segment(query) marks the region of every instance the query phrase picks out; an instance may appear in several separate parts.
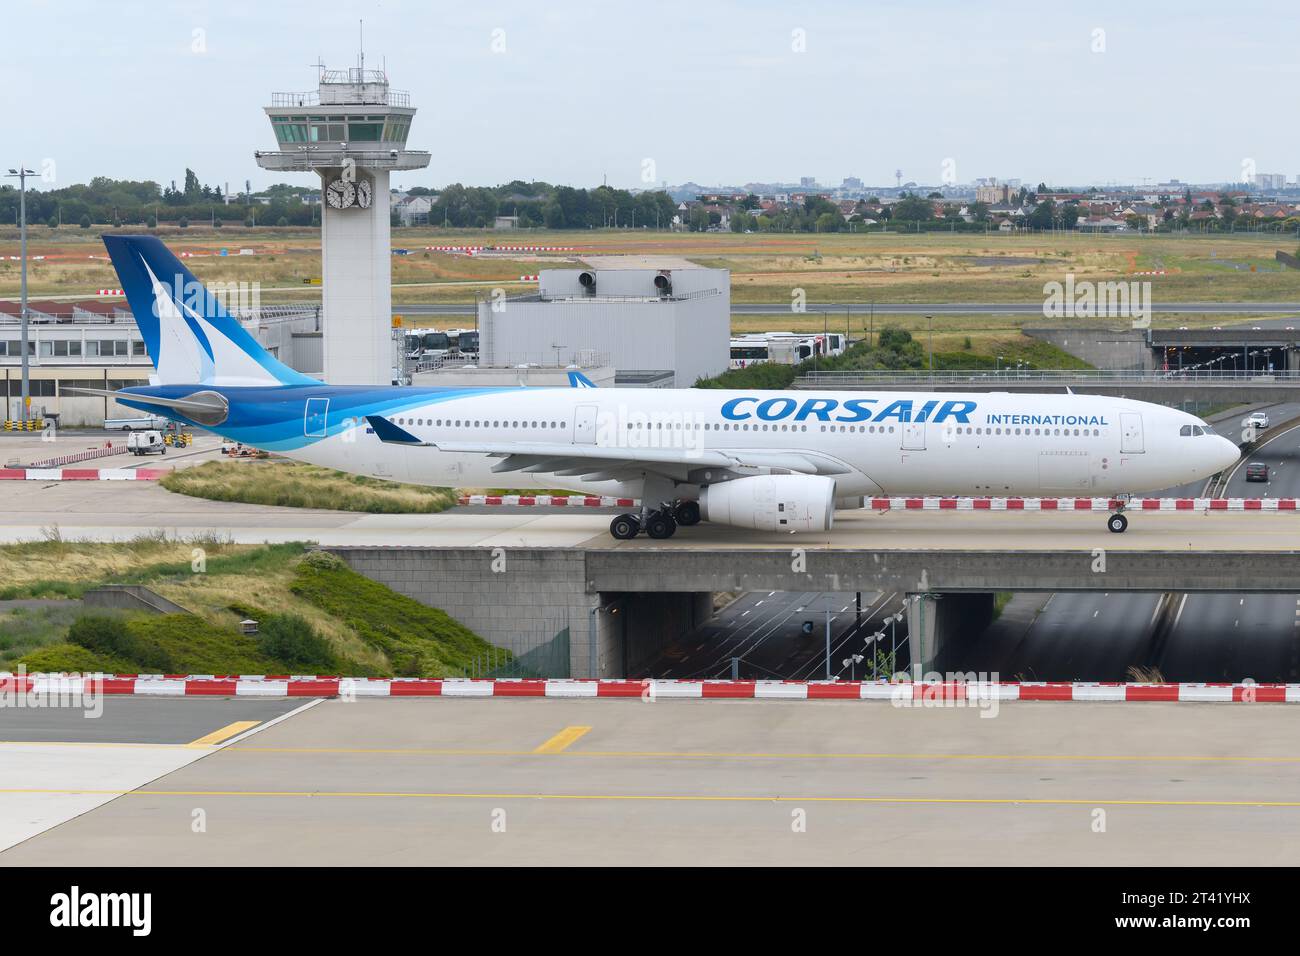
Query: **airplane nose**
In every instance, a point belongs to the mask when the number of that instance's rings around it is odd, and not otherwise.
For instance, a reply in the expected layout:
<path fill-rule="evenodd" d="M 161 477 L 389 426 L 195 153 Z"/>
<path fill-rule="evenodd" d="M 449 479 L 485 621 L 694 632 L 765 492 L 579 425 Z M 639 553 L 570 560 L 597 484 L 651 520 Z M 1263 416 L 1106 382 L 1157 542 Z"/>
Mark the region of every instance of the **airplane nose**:
<path fill-rule="evenodd" d="M 1216 470 L 1221 471 L 1236 464 L 1240 458 L 1241 452 L 1240 448 L 1230 440 L 1221 436 L 1215 437 L 1218 446 L 1215 450 L 1214 460 L 1216 461 Z"/>

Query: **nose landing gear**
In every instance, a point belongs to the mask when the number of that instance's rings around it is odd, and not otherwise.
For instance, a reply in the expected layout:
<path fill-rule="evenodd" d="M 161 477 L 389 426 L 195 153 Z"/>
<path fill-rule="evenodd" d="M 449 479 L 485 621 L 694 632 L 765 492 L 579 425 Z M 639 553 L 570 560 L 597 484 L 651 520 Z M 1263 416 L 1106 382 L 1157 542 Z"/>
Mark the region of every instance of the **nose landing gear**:
<path fill-rule="evenodd" d="M 1125 515 L 1121 512 L 1115 512 L 1108 518 L 1107 525 L 1110 532 L 1117 533 L 1122 533 L 1127 529 L 1128 521 Z"/>

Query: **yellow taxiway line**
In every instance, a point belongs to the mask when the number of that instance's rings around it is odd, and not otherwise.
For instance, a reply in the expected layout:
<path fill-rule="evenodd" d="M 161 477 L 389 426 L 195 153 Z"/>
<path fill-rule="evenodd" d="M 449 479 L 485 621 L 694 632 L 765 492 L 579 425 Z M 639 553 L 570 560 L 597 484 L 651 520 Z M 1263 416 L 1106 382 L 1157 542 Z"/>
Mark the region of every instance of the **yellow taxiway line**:
<path fill-rule="evenodd" d="M 532 753 L 539 754 L 557 754 L 561 753 L 592 729 L 590 726 L 575 725 L 566 727 L 535 749 Z"/>

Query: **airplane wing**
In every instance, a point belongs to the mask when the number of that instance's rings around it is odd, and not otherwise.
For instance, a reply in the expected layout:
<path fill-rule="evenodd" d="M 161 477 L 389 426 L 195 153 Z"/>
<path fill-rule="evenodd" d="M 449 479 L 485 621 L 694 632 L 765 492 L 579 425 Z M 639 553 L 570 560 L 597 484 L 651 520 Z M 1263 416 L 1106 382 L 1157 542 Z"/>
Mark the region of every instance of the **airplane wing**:
<path fill-rule="evenodd" d="M 582 476 L 592 480 L 632 477 L 648 470 L 680 480 L 690 480 L 691 473 L 701 469 L 751 472 L 756 469 L 775 469 L 808 474 L 845 474 L 851 470 L 841 462 L 815 452 L 731 449 L 724 451 L 694 447 L 671 448 L 583 445 L 546 442 L 492 441 L 425 441 L 380 416 L 367 416 L 367 420 L 382 442 L 413 447 L 432 447 L 448 453 L 480 454 L 503 459 L 491 468 L 494 473 L 522 472 L 531 474 L 546 473 L 566 477 Z"/>

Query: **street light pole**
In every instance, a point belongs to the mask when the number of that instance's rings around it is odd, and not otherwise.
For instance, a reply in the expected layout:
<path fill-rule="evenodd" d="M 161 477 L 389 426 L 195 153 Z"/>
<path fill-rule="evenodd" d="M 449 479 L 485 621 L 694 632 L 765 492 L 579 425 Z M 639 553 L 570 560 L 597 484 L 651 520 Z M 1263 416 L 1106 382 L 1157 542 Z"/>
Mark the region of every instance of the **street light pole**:
<path fill-rule="evenodd" d="M 21 372 L 22 376 L 21 393 L 21 419 L 25 424 L 29 417 L 30 393 L 29 368 L 29 325 L 27 279 L 27 224 L 25 208 L 25 178 L 36 173 L 21 164 L 18 169 L 9 169 L 7 178 L 18 178 L 20 183 L 20 249 L 21 265 L 20 276 Z"/>

